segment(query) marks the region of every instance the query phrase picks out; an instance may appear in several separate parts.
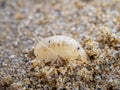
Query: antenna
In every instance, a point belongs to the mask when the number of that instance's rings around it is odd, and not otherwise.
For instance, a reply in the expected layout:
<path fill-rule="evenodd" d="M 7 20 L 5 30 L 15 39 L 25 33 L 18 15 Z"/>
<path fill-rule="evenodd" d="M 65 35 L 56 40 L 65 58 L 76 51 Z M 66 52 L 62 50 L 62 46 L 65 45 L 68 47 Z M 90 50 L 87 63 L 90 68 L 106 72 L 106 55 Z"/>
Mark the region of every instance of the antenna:
<path fill-rule="evenodd" d="M 38 45 L 42 45 L 49 50 L 58 56 L 59 54 L 47 46 L 40 40 L 39 39 L 33 32 L 33 36 L 36 38 L 32 40 L 34 40 L 38 42 L 39 43 L 41 43 Z"/>
<path fill-rule="evenodd" d="M 51 32 L 52 32 L 55 37 L 56 35 L 55 31 L 53 31 L 53 29 L 49 26 L 51 25 L 47 25 L 47 26 Z"/>

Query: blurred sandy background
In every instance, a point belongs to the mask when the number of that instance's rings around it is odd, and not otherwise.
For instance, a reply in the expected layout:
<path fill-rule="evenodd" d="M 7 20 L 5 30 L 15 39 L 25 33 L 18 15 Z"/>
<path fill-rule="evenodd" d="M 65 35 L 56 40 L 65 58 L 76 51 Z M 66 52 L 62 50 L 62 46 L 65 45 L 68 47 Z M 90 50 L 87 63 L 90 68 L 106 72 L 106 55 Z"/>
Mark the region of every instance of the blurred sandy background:
<path fill-rule="evenodd" d="M 119 90 L 120 88 L 120 0 L 0 0 L 0 90 Z M 85 50 L 89 58 L 88 62 L 83 65 L 78 65 L 74 67 L 63 66 L 58 69 L 52 69 L 54 68 L 49 66 L 39 67 L 34 67 L 30 64 L 34 57 L 33 53 L 29 52 L 34 48 L 35 42 L 33 39 L 35 39 L 34 34 L 39 37 L 45 38 L 53 35 L 47 26 L 48 24 L 57 34 L 70 36 L 74 38 L 79 42 L 80 42 L 82 46 Z M 68 69 L 72 67 L 72 70 Z M 47 77 L 48 71 L 49 75 Z"/>

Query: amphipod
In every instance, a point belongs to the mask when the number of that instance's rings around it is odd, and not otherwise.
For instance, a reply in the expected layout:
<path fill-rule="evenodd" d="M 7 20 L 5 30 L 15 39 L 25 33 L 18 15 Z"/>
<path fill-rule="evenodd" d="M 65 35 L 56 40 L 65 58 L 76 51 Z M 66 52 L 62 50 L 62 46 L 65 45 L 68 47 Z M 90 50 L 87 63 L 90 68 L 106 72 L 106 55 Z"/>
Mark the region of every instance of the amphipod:
<path fill-rule="evenodd" d="M 81 63 L 86 61 L 87 59 L 87 57 L 86 53 L 79 43 L 75 40 L 73 38 L 61 35 L 58 35 L 54 36 L 48 37 L 38 42 L 35 48 L 34 49 L 34 53 L 36 57 L 37 60 L 44 60 L 46 62 L 50 62 L 52 60 L 56 60 L 60 57 L 64 59 L 71 60 L 77 60 L 81 62 Z"/>

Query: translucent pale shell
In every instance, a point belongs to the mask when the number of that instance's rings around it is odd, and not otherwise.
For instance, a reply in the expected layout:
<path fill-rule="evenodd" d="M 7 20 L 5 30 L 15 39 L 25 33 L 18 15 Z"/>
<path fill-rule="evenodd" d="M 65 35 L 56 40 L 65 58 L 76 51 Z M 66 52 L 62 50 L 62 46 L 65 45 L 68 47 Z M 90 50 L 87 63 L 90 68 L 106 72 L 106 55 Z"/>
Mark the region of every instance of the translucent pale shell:
<path fill-rule="evenodd" d="M 55 36 L 53 36 L 46 38 L 41 41 L 37 43 L 36 47 L 34 49 L 34 53 L 35 55 L 37 60 L 45 60 L 43 61 L 48 62 L 52 60 L 56 60 L 60 57 L 64 59 L 71 60 L 79 60 L 81 62 L 85 62 L 87 59 L 87 57 L 86 53 L 79 43 L 77 41 L 70 37 L 59 35 Z"/>

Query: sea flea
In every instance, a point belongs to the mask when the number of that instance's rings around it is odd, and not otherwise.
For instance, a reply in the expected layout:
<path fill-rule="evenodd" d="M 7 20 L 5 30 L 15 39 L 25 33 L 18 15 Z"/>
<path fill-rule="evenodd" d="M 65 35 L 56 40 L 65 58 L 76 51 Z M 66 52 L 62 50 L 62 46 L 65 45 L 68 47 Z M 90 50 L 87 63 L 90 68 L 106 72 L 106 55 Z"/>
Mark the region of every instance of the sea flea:
<path fill-rule="evenodd" d="M 42 60 L 40 61 L 50 62 L 56 60 L 60 57 L 67 60 L 77 60 L 81 62 L 82 63 L 86 61 L 87 60 L 87 56 L 86 53 L 79 43 L 77 41 L 70 37 L 61 35 L 57 35 L 55 36 L 48 37 L 44 39 L 43 39 L 37 43 L 36 47 L 34 49 L 34 53 L 36 57 L 36 60 Z"/>

